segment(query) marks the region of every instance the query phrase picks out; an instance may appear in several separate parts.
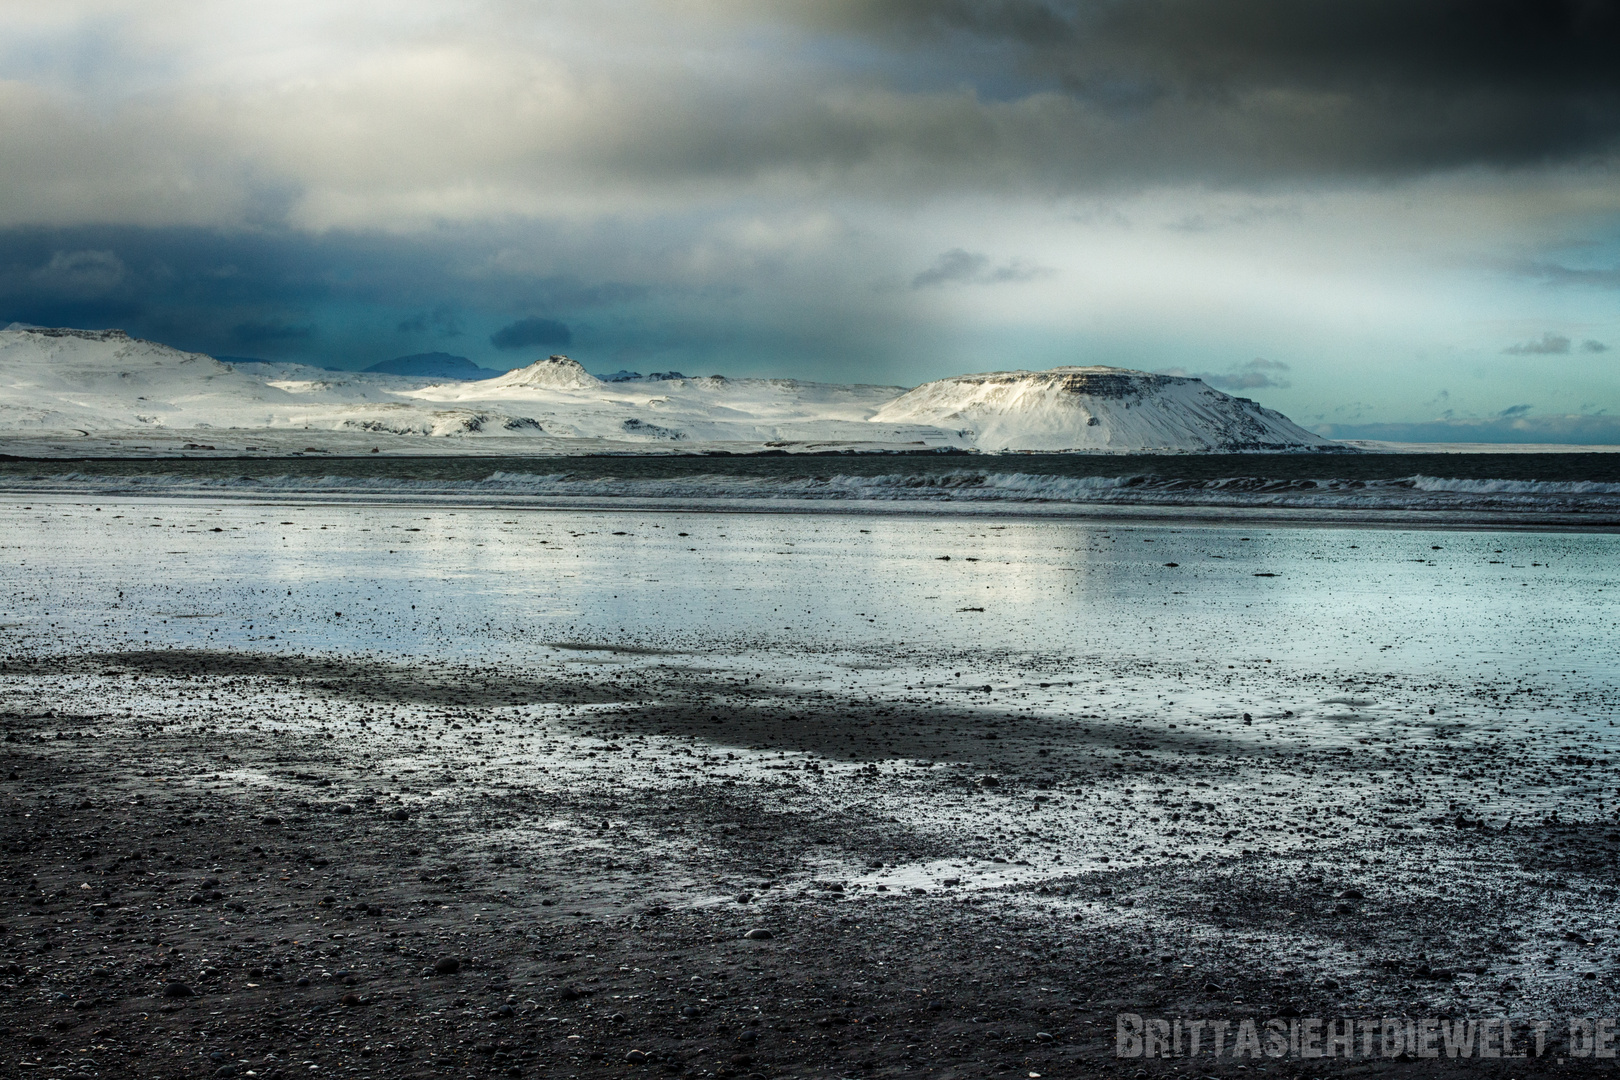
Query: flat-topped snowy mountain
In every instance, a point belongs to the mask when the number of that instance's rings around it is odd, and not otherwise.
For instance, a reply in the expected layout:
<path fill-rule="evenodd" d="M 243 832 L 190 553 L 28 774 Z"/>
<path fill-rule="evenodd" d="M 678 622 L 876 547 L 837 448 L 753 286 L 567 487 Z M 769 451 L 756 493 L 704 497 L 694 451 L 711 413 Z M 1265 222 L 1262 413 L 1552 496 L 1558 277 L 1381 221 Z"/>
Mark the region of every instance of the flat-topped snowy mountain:
<path fill-rule="evenodd" d="M 1333 443 L 1300 427 L 1284 416 L 1247 399 L 1229 396 L 1195 378 L 1161 375 L 1103 365 L 961 375 L 926 383 L 883 405 L 873 421 L 922 423 L 972 430 L 974 445 L 983 450 L 1201 451 L 1206 452 L 1270 451 L 1338 447 Z"/>
<path fill-rule="evenodd" d="M 0 436 L 62 434 L 162 441 L 191 433 L 219 442 L 227 429 L 264 445 L 285 443 L 299 432 L 345 433 L 380 445 L 391 437 L 500 437 L 529 440 L 511 452 L 560 452 L 596 449 L 924 449 L 1160 451 L 1313 450 L 1341 448 L 1246 399 L 1229 397 L 1195 380 L 1100 367 L 958 376 L 917 387 L 824 384 L 787 379 L 686 378 L 669 372 L 654 380 L 599 381 L 567 356 L 553 355 L 492 379 L 460 380 L 388 373 L 335 371 L 285 363 L 230 364 L 113 332 L 12 327 L 0 332 Z M 475 449 L 473 443 L 442 443 L 444 452 Z"/>

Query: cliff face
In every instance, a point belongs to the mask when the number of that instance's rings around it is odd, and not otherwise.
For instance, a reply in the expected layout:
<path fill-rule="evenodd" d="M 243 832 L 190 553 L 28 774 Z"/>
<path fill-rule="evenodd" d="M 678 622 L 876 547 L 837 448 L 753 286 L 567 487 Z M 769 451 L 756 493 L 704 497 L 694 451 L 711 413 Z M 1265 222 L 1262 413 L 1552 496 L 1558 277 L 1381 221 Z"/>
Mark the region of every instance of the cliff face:
<path fill-rule="evenodd" d="M 960 429 L 981 450 L 1225 451 L 1304 450 L 1337 448 L 1337 444 L 1308 432 L 1284 416 L 1247 399 L 1229 396 L 1194 378 L 1161 375 L 1112 367 L 1096 366 L 961 375 L 924 384 L 884 405 L 871 419 L 887 423 L 908 422 Z"/>

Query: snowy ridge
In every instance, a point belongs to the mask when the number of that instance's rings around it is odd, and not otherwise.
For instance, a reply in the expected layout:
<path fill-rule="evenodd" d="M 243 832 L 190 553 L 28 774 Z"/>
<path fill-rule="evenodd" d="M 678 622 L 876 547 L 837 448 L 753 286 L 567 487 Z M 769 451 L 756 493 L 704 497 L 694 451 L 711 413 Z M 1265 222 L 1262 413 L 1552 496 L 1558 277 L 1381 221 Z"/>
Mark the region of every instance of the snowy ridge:
<path fill-rule="evenodd" d="M 0 331 L 0 430 L 76 429 L 81 431 L 160 424 L 189 426 L 225 413 L 264 425 L 271 419 L 274 404 L 286 396 L 260 379 L 200 353 L 188 353 L 130 337 L 118 330 L 101 331 L 32 328 Z"/>
<path fill-rule="evenodd" d="M 670 371 L 652 379 L 603 382 L 567 356 L 552 355 L 493 379 L 479 380 L 327 370 L 286 363 L 229 364 L 113 332 L 12 328 L 0 332 L 0 435 L 53 432 L 82 435 L 211 430 L 346 432 L 359 437 L 532 438 L 599 441 L 605 450 L 677 446 L 750 450 L 836 446 L 842 448 L 1211 452 L 1345 449 L 1246 399 L 1229 397 L 1195 380 L 1100 367 L 958 376 L 915 388 L 828 384 L 785 379 L 686 378 Z"/>
<path fill-rule="evenodd" d="M 924 384 L 883 406 L 873 420 L 972 428 L 975 444 L 984 450 L 1160 450 L 1218 452 L 1327 448 L 1336 445 L 1303 429 L 1286 418 L 1247 399 L 1231 397 L 1196 379 L 1097 366 L 956 376 Z"/>
<path fill-rule="evenodd" d="M 1620 514 L 1620 483 L 1462 480 L 1417 475 L 1393 480 L 1274 480 L 1243 476 L 1203 481 L 1139 475 L 1072 477 L 963 469 L 939 473 L 767 477 L 709 474 L 672 478 L 585 477 L 564 472 L 540 474 L 496 471 L 477 481 L 343 476 L 179 476 L 171 474 L 112 476 L 73 472 L 8 478 L 6 488 L 21 491 L 80 491 L 102 495 L 161 495 L 246 493 L 261 495 L 399 495 L 486 499 L 715 500 L 743 503 L 774 501 L 925 503 L 1001 507 L 1009 511 L 1032 504 L 1157 506 L 1260 509 L 1438 511 L 1501 513 Z"/>

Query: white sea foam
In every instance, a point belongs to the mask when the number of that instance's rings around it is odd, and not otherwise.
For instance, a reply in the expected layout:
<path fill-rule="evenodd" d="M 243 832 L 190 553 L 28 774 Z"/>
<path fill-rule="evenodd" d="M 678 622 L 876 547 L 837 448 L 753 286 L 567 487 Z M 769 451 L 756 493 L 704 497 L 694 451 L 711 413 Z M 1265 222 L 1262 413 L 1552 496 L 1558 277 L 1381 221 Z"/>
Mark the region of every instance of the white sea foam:
<path fill-rule="evenodd" d="M 1139 475 L 1071 477 L 967 468 L 935 473 L 901 472 L 870 476 L 833 473 L 825 476 L 757 477 L 715 473 L 677 477 L 590 476 L 567 472 L 533 473 L 496 471 L 483 478 L 459 480 L 344 476 L 187 476 L 172 474 L 113 476 L 76 472 L 53 475 L 43 469 L 32 477 L 13 476 L 4 483 L 13 490 L 73 490 L 130 494 L 302 494 L 544 499 L 548 498 L 657 501 L 725 500 L 752 503 L 773 501 L 915 503 L 1018 507 L 1032 504 L 1117 505 L 1345 510 L 1411 510 L 1585 514 L 1620 514 L 1620 484 L 1585 481 L 1457 479 L 1419 475 L 1385 480 L 1281 480 L 1253 477 L 1233 477 L 1205 480 Z"/>

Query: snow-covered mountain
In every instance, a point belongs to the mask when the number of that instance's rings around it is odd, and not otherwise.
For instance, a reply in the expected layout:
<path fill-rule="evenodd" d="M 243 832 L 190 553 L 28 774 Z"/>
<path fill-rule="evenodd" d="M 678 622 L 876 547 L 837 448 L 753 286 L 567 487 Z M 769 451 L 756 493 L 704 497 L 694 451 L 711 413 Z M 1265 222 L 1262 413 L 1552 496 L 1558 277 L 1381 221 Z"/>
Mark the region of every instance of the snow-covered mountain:
<path fill-rule="evenodd" d="M 876 422 L 929 424 L 971 430 L 974 444 L 982 450 L 1085 450 L 1108 451 L 1153 450 L 1224 452 L 1323 448 L 1337 445 L 1296 425 L 1285 416 L 1247 399 L 1228 396 L 1195 378 L 1161 375 L 1103 365 L 962 375 L 926 383 L 885 404 L 872 418 Z"/>
<path fill-rule="evenodd" d="M 587 373 L 579 363 L 563 355 L 555 354 L 524 367 L 510 371 L 496 379 L 490 380 L 492 389 L 518 388 L 556 390 L 592 390 L 602 386 L 601 381 Z"/>
<path fill-rule="evenodd" d="M 914 388 L 756 379 L 688 378 L 669 373 L 655 380 L 600 381 L 566 356 L 551 356 L 492 379 L 472 381 L 385 373 L 333 371 L 285 363 L 229 364 L 113 332 L 12 327 L 0 332 L 0 437 L 70 435 L 152 443 L 197 437 L 270 446 L 294 443 L 306 432 L 325 432 L 338 441 L 404 447 L 411 437 L 464 437 L 441 445 L 442 452 L 478 451 L 486 437 L 523 438 L 524 444 L 504 443 L 514 452 L 562 452 L 594 449 L 929 449 L 1149 451 L 1305 450 L 1337 447 L 1246 399 L 1230 397 L 1193 380 L 1101 367 L 961 376 Z"/>
<path fill-rule="evenodd" d="M 43 328 L 9 329 L 0 332 L 0 431 L 55 430 L 100 430 L 158 425 L 186 427 L 228 415 L 233 423 L 261 425 L 270 421 L 275 403 L 286 397 L 256 374 L 246 373 L 203 354 L 181 352 L 168 347 L 127 337 L 122 331 L 88 331 Z"/>
<path fill-rule="evenodd" d="M 120 331 L 25 328 L 0 331 L 0 433 L 76 432 L 85 435 L 135 431 L 201 431 L 209 429 L 355 430 L 451 436 L 486 430 L 533 431 L 532 420 L 495 411 L 405 404 L 401 396 L 436 380 L 366 373 L 338 372 L 292 364 L 227 365 L 201 353 L 188 353 L 128 336 Z"/>

